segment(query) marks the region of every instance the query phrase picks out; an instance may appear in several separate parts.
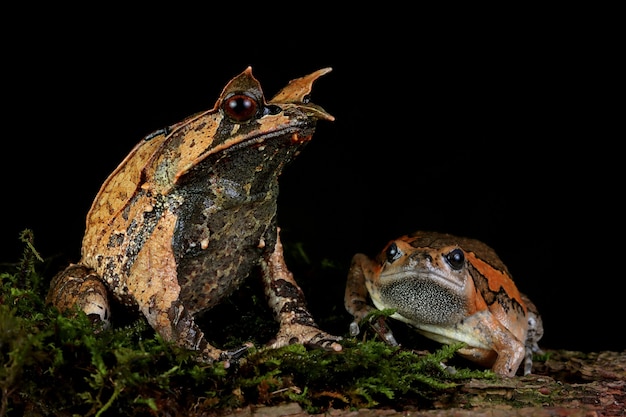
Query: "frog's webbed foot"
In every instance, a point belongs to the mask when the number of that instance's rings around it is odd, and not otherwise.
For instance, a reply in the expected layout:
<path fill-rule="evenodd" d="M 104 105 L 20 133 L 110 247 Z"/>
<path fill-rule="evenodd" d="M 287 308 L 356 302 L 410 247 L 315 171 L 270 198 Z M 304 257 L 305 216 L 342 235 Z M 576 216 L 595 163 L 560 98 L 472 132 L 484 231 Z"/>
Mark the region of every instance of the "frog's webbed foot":
<path fill-rule="evenodd" d="M 295 323 L 282 325 L 274 340 L 267 345 L 271 348 L 277 348 L 292 344 L 302 344 L 308 347 L 316 348 L 320 348 L 331 351 L 341 351 L 343 347 L 339 343 L 342 339 L 341 337 L 332 335 L 320 330 L 317 326 Z"/>

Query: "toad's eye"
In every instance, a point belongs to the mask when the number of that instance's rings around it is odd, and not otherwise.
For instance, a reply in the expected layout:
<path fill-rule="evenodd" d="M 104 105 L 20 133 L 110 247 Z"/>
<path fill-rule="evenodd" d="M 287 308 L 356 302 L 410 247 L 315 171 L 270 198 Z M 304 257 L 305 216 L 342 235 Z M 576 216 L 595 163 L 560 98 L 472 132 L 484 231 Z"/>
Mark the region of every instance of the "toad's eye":
<path fill-rule="evenodd" d="M 462 250 L 457 248 L 445 255 L 445 259 L 452 268 L 456 270 L 461 270 L 464 265 L 465 259 L 464 254 Z"/>
<path fill-rule="evenodd" d="M 396 260 L 401 257 L 402 253 L 399 249 L 395 243 L 391 243 L 388 247 L 386 251 L 386 254 L 387 262 L 392 263 Z"/>
<path fill-rule="evenodd" d="M 256 115 L 259 105 L 254 99 L 247 95 L 243 94 L 236 94 L 229 97 L 223 102 L 222 107 L 223 110 L 226 115 L 235 122 L 240 123 L 244 123 L 248 121 Z"/>

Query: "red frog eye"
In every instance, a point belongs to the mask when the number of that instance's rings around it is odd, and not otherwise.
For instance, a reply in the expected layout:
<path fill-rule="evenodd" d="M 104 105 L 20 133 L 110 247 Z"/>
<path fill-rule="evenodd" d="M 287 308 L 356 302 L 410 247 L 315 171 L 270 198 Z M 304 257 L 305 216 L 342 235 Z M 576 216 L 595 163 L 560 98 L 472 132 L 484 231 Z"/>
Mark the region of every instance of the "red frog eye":
<path fill-rule="evenodd" d="M 455 270 L 461 270 L 465 263 L 465 258 L 464 254 L 462 250 L 458 248 L 456 248 L 444 256 L 448 264 Z"/>
<path fill-rule="evenodd" d="M 243 123 L 248 121 L 257 115 L 259 105 L 256 100 L 249 96 L 244 94 L 234 94 L 224 100 L 222 107 L 223 111 L 229 118 L 238 123 Z"/>

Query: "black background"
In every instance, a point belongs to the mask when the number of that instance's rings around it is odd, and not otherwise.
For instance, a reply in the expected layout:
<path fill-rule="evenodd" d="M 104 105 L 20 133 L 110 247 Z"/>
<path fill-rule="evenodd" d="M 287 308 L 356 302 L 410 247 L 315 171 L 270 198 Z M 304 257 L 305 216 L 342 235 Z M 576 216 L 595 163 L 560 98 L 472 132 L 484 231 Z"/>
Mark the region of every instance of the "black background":
<path fill-rule="evenodd" d="M 226 83 L 250 65 L 269 98 L 292 79 L 330 65 L 334 70 L 317 81 L 311 98 L 336 117 L 336 122 L 320 122 L 312 142 L 282 176 L 279 216 L 285 242 L 304 242 L 311 256 L 332 259 L 346 266 L 355 252 L 373 255 L 390 239 L 417 229 L 442 231 L 481 239 L 496 249 L 509 268 L 521 290 L 529 294 L 543 314 L 546 330 L 544 347 L 591 350 L 625 349 L 623 296 L 624 258 L 621 249 L 623 175 L 619 143 L 623 138 L 623 111 L 618 131 L 611 128 L 618 114 L 611 102 L 624 99 L 614 92 L 615 52 L 606 44 L 612 37 L 610 26 L 590 29 L 583 21 L 569 22 L 560 15 L 531 14 L 514 21 L 509 14 L 483 21 L 449 20 L 450 15 L 409 15 L 397 9 L 392 16 L 369 11 L 367 22 L 330 11 L 306 22 L 300 14 L 263 20 L 243 8 L 236 16 L 187 10 L 153 10 L 151 14 L 129 16 L 127 11 L 77 11 L 74 18 L 58 10 L 25 10 L 13 16 L 15 27 L 3 29 L 3 119 L 1 231 L 0 262 L 16 262 L 22 252 L 17 234 L 26 227 L 34 230 L 36 249 L 61 265 L 79 258 L 85 216 L 100 184 L 145 134 L 212 106 Z M 341 304 L 342 294 L 335 294 L 328 301 Z"/>

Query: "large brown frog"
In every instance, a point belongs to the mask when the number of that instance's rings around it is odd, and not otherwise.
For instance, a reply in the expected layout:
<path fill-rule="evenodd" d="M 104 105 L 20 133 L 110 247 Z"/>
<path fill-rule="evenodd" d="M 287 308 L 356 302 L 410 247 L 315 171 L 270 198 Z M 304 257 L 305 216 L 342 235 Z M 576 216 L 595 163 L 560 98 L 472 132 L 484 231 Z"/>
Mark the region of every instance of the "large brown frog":
<path fill-rule="evenodd" d="M 349 328 L 353 336 L 359 333 L 359 324 L 374 308 L 367 303 L 369 298 L 378 309 L 395 309 L 392 317 L 408 324 L 427 337 L 442 343 L 463 342 L 467 345 L 458 351 L 462 356 L 492 369 L 501 376 L 514 376 L 524 361 L 523 374 L 531 373 L 533 352 L 541 352 L 537 343 L 543 335 L 543 323 L 535 306 L 526 295 L 520 292 L 514 282 L 508 269 L 492 248 L 477 240 L 443 233 L 418 231 L 390 241 L 374 260 L 363 254 L 354 255 L 348 277 L 345 294 L 345 308 L 356 318 Z M 374 327 L 384 340 L 393 346 L 398 344 L 381 319 L 373 322 Z"/>
<path fill-rule="evenodd" d="M 246 348 L 225 351 L 209 344 L 193 317 L 213 307 L 239 287 L 257 266 L 262 273 L 265 291 L 280 327 L 271 348 L 296 343 L 341 351 L 340 338 L 320 330 L 308 310 L 302 292 L 284 262 L 276 219 L 277 213 L 278 179 L 283 169 L 311 139 L 318 120 L 335 120 L 325 110 L 309 101 L 313 81 L 332 70 L 326 68 L 292 81 L 271 100 L 266 101 L 260 85 L 249 67 L 225 86 L 214 107 L 143 138 L 102 185 L 87 216 L 80 261 L 53 277 L 47 300 L 63 310 L 76 306 L 98 322 L 107 325 L 110 319 L 110 294 L 124 305 L 137 308 L 163 338 L 200 353 L 199 358 L 206 362 L 223 361 L 226 366 Z"/>

